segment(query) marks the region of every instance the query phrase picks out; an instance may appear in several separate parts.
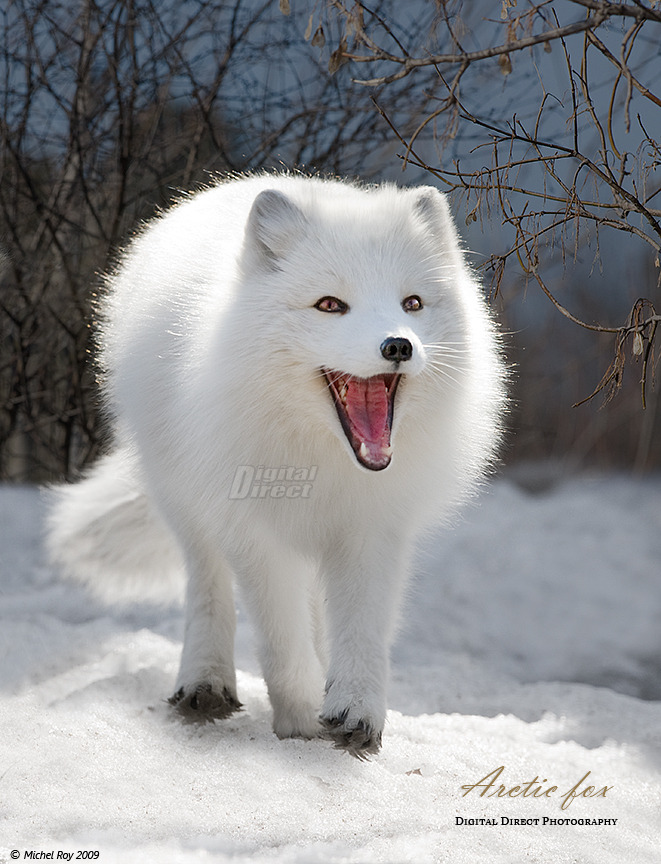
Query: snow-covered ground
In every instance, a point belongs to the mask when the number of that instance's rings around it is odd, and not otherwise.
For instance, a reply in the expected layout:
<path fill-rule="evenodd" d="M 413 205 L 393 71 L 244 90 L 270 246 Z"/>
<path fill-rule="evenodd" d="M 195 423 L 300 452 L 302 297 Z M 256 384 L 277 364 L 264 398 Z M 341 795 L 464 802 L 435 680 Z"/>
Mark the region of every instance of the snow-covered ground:
<path fill-rule="evenodd" d="M 335 862 L 529 862 L 623 864 L 661 861 L 661 503 L 661 478 L 641 481 L 612 477 L 574 479 L 536 496 L 501 478 L 455 529 L 430 538 L 421 553 L 400 640 L 394 650 L 389 716 L 381 754 L 363 764 L 323 742 L 277 741 L 270 729 L 270 708 L 254 657 L 249 625 L 241 615 L 238 638 L 239 687 L 245 710 L 225 723 L 198 728 L 173 720 L 164 701 L 173 688 L 182 631 L 181 609 L 141 607 L 122 612 L 93 602 L 76 586 L 60 583 L 43 563 L 39 542 L 43 514 L 39 494 L 33 489 L 0 488 L 0 863 L 35 850 L 57 854 L 91 852 L 102 863 L 282 862 L 304 864 Z M 483 798 L 484 786 L 465 791 L 502 766 L 503 770 Z M 577 793 L 592 787 L 590 797 L 565 797 L 581 779 Z M 487 797 L 502 785 L 520 795 Z"/>

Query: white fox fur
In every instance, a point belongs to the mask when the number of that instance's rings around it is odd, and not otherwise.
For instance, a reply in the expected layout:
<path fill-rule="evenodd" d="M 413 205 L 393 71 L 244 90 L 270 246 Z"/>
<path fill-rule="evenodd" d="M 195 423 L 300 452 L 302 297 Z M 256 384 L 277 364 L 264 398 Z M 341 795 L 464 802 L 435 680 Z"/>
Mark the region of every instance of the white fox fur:
<path fill-rule="evenodd" d="M 480 292 L 464 262 L 444 196 L 431 187 L 403 189 L 285 175 L 261 175 L 227 181 L 185 199 L 135 238 L 112 277 L 101 311 L 101 357 L 108 408 L 115 419 L 116 447 L 81 483 L 59 489 L 50 520 L 49 549 L 63 570 L 106 596 L 117 597 L 146 582 L 153 597 L 185 567 L 188 577 L 186 627 L 181 667 L 171 702 L 188 717 L 222 718 L 239 707 L 233 659 L 235 616 L 232 581 L 237 580 L 260 633 L 262 662 L 279 737 L 325 735 L 358 756 L 378 750 L 385 719 L 388 657 L 414 542 L 424 528 L 447 518 L 478 484 L 496 451 L 504 402 L 503 367 L 494 330 Z M 254 482 L 244 494 L 233 494 L 238 470 Z"/>

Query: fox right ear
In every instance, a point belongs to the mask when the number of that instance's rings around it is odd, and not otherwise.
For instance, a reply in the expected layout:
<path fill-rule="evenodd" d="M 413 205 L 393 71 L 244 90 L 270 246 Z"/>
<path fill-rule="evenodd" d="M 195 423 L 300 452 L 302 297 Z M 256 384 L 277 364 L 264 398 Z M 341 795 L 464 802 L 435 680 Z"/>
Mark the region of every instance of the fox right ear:
<path fill-rule="evenodd" d="M 298 206 L 285 195 L 274 189 L 268 189 L 259 193 L 252 206 L 246 228 L 246 237 L 269 264 L 274 267 L 276 260 L 283 256 L 304 230 L 305 216 Z"/>

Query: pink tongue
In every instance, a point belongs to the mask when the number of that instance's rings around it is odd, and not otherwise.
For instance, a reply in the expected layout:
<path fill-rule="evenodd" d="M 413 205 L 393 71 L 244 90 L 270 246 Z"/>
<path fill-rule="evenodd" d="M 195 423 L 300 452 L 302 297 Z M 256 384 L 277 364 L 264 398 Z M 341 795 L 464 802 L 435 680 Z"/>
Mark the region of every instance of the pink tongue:
<path fill-rule="evenodd" d="M 348 385 L 346 396 L 346 412 L 357 437 L 368 444 L 372 443 L 389 445 L 388 412 L 388 399 L 386 387 L 382 378 L 378 376 L 365 379 L 351 379 Z"/>

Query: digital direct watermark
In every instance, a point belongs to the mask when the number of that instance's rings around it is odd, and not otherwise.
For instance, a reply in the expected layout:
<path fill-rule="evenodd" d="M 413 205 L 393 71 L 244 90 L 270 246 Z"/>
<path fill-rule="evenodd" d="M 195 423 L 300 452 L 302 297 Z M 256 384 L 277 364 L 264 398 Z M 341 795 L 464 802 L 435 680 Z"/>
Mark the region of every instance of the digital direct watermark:
<path fill-rule="evenodd" d="M 229 493 L 229 500 L 260 499 L 305 499 L 310 498 L 317 473 L 317 466 L 304 467 L 284 466 L 274 467 L 241 465 L 237 467 Z"/>

